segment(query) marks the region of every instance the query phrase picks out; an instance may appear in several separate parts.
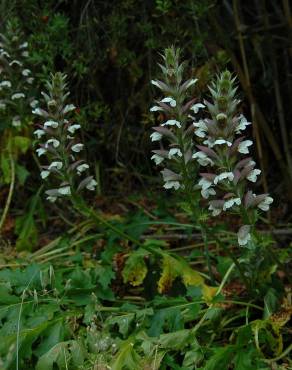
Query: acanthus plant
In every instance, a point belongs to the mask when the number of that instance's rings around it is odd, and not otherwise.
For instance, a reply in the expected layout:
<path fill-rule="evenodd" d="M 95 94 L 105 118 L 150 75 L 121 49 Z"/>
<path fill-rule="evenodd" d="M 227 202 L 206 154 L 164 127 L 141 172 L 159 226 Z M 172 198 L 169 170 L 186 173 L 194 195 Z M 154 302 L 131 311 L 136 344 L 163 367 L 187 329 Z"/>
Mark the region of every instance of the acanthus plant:
<path fill-rule="evenodd" d="M 185 63 L 180 63 L 180 50 L 172 47 L 165 50 L 165 53 L 162 57 L 165 65 L 160 65 L 163 75 L 163 81 L 157 80 L 152 80 L 151 83 L 160 89 L 164 96 L 157 100 L 155 105 L 149 110 L 152 112 L 157 112 L 161 114 L 163 118 L 163 123 L 159 126 L 153 127 L 154 132 L 150 135 L 151 141 L 160 143 L 160 149 L 155 149 L 151 158 L 158 165 L 165 168 L 161 171 L 163 177 L 165 189 L 169 189 L 180 190 L 186 194 L 194 207 L 195 204 L 193 196 L 196 192 L 194 186 L 198 166 L 192 158 L 192 154 L 194 149 L 193 136 L 194 127 L 192 124 L 193 114 L 197 114 L 200 109 L 205 107 L 203 104 L 197 102 L 196 98 L 190 98 L 190 91 L 198 80 L 193 78 L 183 81 Z"/>
<path fill-rule="evenodd" d="M 207 230 L 203 220 L 205 216 L 201 209 L 199 204 L 200 194 L 199 188 L 196 184 L 198 177 L 199 166 L 197 162 L 193 157 L 195 146 L 193 138 L 195 128 L 193 124 L 195 117 L 199 112 L 205 106 L 195 98 L 191 98 L 191 90 L 198 80 L 193 78 L 183 81 L 185 65 L 185 62 L 180 63 L 180 49 L 172 47 L 165 50 L 164 55 L 162 55 L 164 65 L 159 65 L 162 71 L 163 81 L 159 80 L 152 80 L 151 83 L 158 88 L 164 94 L 149 111 L 154 112 L 158 112 L 163 117 L 163 121 L 160 126 L 153 127 L 154 132 L 150 135 L 151 141 L 160 143 L 160 149 L 153 150 L 153 154 L 151 158 L 157 165 L 165 167 L 161 172 L 163 177 L 165 189 L 173 189 L 181 193 L 185 200 L 186 210 L 193 215 L 204 241 L 204 252 L 208 268 L 212 283 L 214 283 L 214 278 L 212 272 L 208 246 Z"/>
<path fill-rule="evenodd" d="M 34 81 L 33 73 L 29 67 L 29 53 L 28 49 L 29 45 L 20 29 L 16 19 L 12 19 L 6 23 L 5 32 L 0 34 L 0 131 L 1 135 L 0 144 L 0 156 L 1 182 L 4 184 L 9 184 L 9 190 L 3 211 L 0 220 L 0 232 L 5 222 L 12 199 L 16 181 L 17 178 L 20 184 L 24 184 L 28 172 L 25 167 L 17 163 L 20 154 L 24 154 L 29 149 L 31 142 L 28 132 L 32 122 L 31 111 L 31 107 L 36 107 L 39 103 L 34 97 L 33 85 Z"/>
<path fill-rule="evenodd" d="M 197 145 L 199 151 L 193 154 L 194 158 L 203 166 L 209 169 L 200 173 L 201 178 L 199 182 L 202 197 L 208 200 L 208 208 L 214 217 L 224 213 L 240 214 L 243 223 L 238 232 L 238 245 L 251 247 L 254 228 L 258 215 L 258 210 L 268 211 L 273 199 L 267 194 L 256 195 L 248 189 L 250 184 L 255 184 L 261 171 L 255 167 L 256 163 L 248 154 L 253 142 L 244 136 L 243 132 L 250 123 L 242 114 L 238 114 L 238 105 L 240 101 L 236 97 L 235 79 L 228 70 L 219 75 L 209 88 L 212 98 L 212 103 L 207 101 L 204 102 L 208 109 L 211 119 L 207 118 L 194 122 L 195 130 L 195 135 L 203 141 L 203 145 Z"/>
<path fill-rule="evenodd" d="M 0 44 L 0 56 L 1 70 L 0 74 L 1 78 L 0 83 L 0 115 L 2 119 L 1 126 L 1 130 L 14 128 L 17 132 L 24 128 L 25 124 L 30 119 L 30 107 L 34 108 L 38 105 L 38 101 L 33 97 L 33 88 L 34 78 L 28 62 L 29 53 L 28 48 L 28 44 L 18 26 L 17 21 L 13 20 L 7 23 L 6 34 L 0 34 L 1 39 Z"/>
<path fill-rule="evenodd" d="M 59 72 L 51 76 L 51 81 L 46 83 L 47 92 L 42 92 L 46 105 L 46 110 L 37 108 L 32 111 L 35 115 L 41 117 L 43 122 L 38 124 L 38 128 L 34 132 L 39 141 L 42 141 L 36 151 L 39 157 L 46 157 L 47 161 L 47 165 L 42 165 L 41 177 L 44 179 L 54 181 L 56 185 L 55 187 L 46 191 L 48 201 L 53 202 L 60 198 L 72 196 L 73 200 L 83 188 L 93 191 L 97 184 L 93 176 L 86 176 L 90 166 L 83 159 L 78 157 L 84 148 L 84 144 L 77 139 L 76 134 L 82 126 L 70 118 L 73 112 L 77 108 L 72 104 L 68 104 L 67 101 L 69 94 L 66 81 L 66 75 Z"/>

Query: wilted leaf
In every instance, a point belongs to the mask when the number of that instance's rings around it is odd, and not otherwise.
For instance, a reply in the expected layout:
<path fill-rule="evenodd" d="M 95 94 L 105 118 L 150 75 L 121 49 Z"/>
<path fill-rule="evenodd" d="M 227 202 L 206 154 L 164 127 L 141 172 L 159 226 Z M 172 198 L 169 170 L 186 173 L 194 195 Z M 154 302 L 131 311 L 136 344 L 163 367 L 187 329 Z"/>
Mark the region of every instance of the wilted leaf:
<path fill-rule="evenodd" d="M 149 253 L 150 252 L 148 252 L 142 248 L 141 248 L 136 251 L 131 253 L 126 262 L 122 273 L 123 279 L 125 283 L 129 282 L 131 285 L 136 286 L 141 285 L 148 271 L 144 259 Z"/>

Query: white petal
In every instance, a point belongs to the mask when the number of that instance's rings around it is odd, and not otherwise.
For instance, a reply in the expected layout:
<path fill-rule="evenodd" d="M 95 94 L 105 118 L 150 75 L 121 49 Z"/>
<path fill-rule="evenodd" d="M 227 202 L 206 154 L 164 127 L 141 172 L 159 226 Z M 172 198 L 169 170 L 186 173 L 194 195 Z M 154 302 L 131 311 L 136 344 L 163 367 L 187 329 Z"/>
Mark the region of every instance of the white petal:
<path fill-rule="evenodd" d="M 68 126 L 68 131 L 72 134 L 74 134 L 76 130 L 80 129 L 81 127 L 82 126 L 78 124 L 75 124 L 71 125 L 69 128 Z"/>
<path fill-rule="evenodd" d="M 181 123 L 179 121 L 172 119 L 170 120 L 169 120 L 162 124 L 162 126 L 169 126 L 167 125 L 172 126 L 178 126 L 176 127 L 181 128 Z"/>
<path fill-rule="evenodd" d="M 70 195 L 71 193 L 71 191 L 70 186 L 65 186 L 58 189 L 59 194 L 64 195 Z"/>
<path fill-rule="evenodd" d="M 25 98 L 25 94 L 21 93 L 16 93 L 12 95 L 11 98 L 13 100 L 22 99 L 20 98 Z"/>
<path fill-rule="evenodd" d="M 78 166 L 77 167 L 76 169 L 79 174 L 83 172 L 88 169 L 89 169 L 89 165 L 85 163 L 82 164 Z"/>
<path fill-rule="evenodd" d="M 257 169 L 253 169 L 248 175 L 246 178 L 250 181 L 255 183 L 257 181 L 257 177 L 261 172 L 261 170 Z"/>
<path fill-rule="evenodd" d="M 76 109 L 76 108 L 73 104 L 69 104 L 68 106 L 67 104 L 63 110 L 63 114 L 65 114 Z"/>
<path fill-rule="evenodd" d="M 234 174 L 231 172 L 224 172 L 216 176 L 214 180 L 214 184 L 218 184 L 217 183 L 226 179 L 230 181 L 233 181 L 234 177 Z"/>
<path fill-rule="evenodd" d="M 213 147 L 215 145 L 223 145 L 225 144 L 230 147 L 232 146 L 232 143 L 223 139 L 218 139 L 213 143 Z"/>
<path fill-rule="evenodd" d="M 164 158 L 156 154 L 154 154 L 151 158 L 153 161 L 154 159 L 155 164 L 158 165 L 164 161 Z"/>
<path fill-rule="evenodd" d="M 39 157 L 47 152 L 46 151 L 44 148 L 39 148 L 37 149 L 36 150 L 36 151 Z"/>
<path fill-rule="evenodd" d="M 169 103 L 171 107 L 176 107 L 176 103 L 175 99 L 174 99 L 171 97 L 167 97 L 162 100 L 160 101 L 164 103 Z"/>
<path fill-rule="evenodd" d="M 152 142 L 156 141 L 160 141 L 162 138 L 162 134 L 161 134 L 157 132 L 153 132 L 150 136 Z"/>
<path fill-rule="evenodd" d="M 45 131 L 40 129 L 38 129 L 34 131 L 34 133 L 37 137 L 39 140 L 44 134 L 45 136 Z"/>
<path fill-rule="evenodd" d="M 196 103 L 198 104 L 195 104 L 189 109 L 192 110 L 195 114 L 198 113 L 199 109 L 205 108 L 205 105 L 204 105 L 200 103 Z"/>
<path fill-rule="evenodd" d="M 211 182 L 204 178 L 201 178 L 198 184 L 201 186 L 202 190 L 205 190 L 212 186 L 212 182 Z"/>
<path fill-rule="evenodd" d="M 58 122 L 50 120 L 51 121 L 47 121 L 44 123 L 44 127 L 48 128 L 47 127 L 57 128 L 59 124 L 58 123 Z"/>
<path fill-rule="evenodd" d="M 84 145 L 80 143 L 73 145 L 71 148 L 72 151 L 75 152 L 79 152 L 83 149 Z"/>
<path fill-rule="evenodd" d="M 160 111 L 164 111 L 162 110 L 164 109 L 158 106 L 152 106 L 154 107 L 150 108 L 150 112 Z"/>
<path fill-rule="evenodd" d="M 246 140 L 244 141 L 243 141 L 239 144 L 238 148 L 238 152 L 239 152 L 243 154 L 248 154 L 249 152 L 249 151 L 248 147 L 252 145 L 254 143 L 250 140 Z"/>
<path fill-rule="evenodd" d="M 170 159 L 174 156 L 176 155 L 180 157 L 182 157 L 182 151 L 181 153 L 180 149 L 176 148 L 172 148 L 171 150 L 170 148 L 168 155 L 169 159 Z"/>
<path fill-rule="evenodd" d="M 175 188 L 173 189 L 178 190 L 180 187 L 180 183 L 177 181 L 167 181 L 164 185 L 163 187 L 166 189 L 168 189 Z"/>
<path fill-rule="evenodd" d="M 47 148 L 51 143 L 53 147 L 56 148 L 60 145 L 60 142 L 56 139 L 51 139 L 47 140 L 47 141 L 45 145 Z"/>
<path fill-rule="evenodd" d="M 59 161 L 55 161 L 51 163 L 49 167 L 49 170 L 53 168 L 57 168 L 55 169 L 59 170 L 63 167 L 63 163 Z"/>
<path fill-rule="evenodd" d="M 92 191 L 96 189 L 95 188 L 97 184 L 97 183 L 93 178 L 86 186 L 87 189 Z"/>
<path fill-rule="evenodd" d="M 41 178 L 43 179 L 47 178 L 50 174 L 50 171 L 44 170 L 42 171 L 41 172 Z"/>

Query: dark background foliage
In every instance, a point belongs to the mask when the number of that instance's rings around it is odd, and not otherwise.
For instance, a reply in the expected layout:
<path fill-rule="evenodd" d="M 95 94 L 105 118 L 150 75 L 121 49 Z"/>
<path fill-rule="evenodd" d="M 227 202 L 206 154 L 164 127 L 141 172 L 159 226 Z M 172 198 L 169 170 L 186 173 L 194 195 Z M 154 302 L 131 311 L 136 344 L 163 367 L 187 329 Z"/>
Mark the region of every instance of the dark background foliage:
<path fill-rule="evenodd" d="M 149 80 L 158 74 L 157 61 L 159 52 L 172 44 L 182 47 L 185 58 L 191 62 L 190 74 L 200 78 L 198 92 L 205 94 L 207 84 L 216 73 L 226 67 L 237 73 L 243 102 L 243 110 L 247 117 L 253 121 L 253 135 L 256 142 L 257 158 L 263 171 L 263 185 L 266 191 L 277 193 L 278 197 L 284 192 L 289 202 L 292 198 L 292 168 L 289 119 L 291 112 L 292 89 L 291 85 L 292 25 L 289 1 L 256 1 L 172 0 L 50 1 L 23 0 L 19 1 L 1 1 L 2 26 L 11 16 L 17 16 L 32 45 L 32 60 L 41 85 L 51 71 L 64 70 L 70 77 L 73 99 L 81 108 L 80 119 L 84 125 L 90 159 L 96 162 L 101 173 L 105 189 L 143 187 L 152 173 L 152 165 L 149 160 L 151 147 L 149 132 L 153 118 L 149 113 L 153 93 Z"/>

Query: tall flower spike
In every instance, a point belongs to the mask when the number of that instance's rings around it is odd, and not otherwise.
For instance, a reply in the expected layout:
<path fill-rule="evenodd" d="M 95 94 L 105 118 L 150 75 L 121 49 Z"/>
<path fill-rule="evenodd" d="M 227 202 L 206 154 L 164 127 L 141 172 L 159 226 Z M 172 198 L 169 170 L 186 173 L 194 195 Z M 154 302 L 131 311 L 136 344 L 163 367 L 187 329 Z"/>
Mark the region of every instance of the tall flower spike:
<path fill-rule="evenodd" d="M 183 82 L 183 76 L 185 63 L 180 63 L 180 50 L 172 47 L 165 50 L 164 54 L 162 55 L 163 65 L 159 65 L 162 71 L 163 79 L 150 81 L 163 95 L 156 101 L 154 106 L 150 108 L 150 112 L 157 112 L 162 120 L 160 126 L 153 127 L 154 132 L 150 136 L 152 141 L 159 142 L 160 146 L 160 150 L 154 150 L 151 159 L 155 161 L 155 164 L 164 167 L 162 173 L 164 181 L 164 188 L 169 189 L 183 189 L 187 191 L 193 191 L 194 177 L 196 177 L 197 169 L 196 161 L 192 159 L 193 145 L 192 135 L 194 128 L 191 123 L 192 114 L 197 114 L 200 109 L 205 106 L 200 103 L 196 103 L 196 99 L 189 99 L 191 87 L 195 85 L 197 79 L 189 79 Z"/>
<path fill-rule="evenodd" d="M 0 91 L 0 112 L 1 122 L 0 131 L 7 128 L 19 130 L 23 127 L 24 119 L 30 111 L 30 107 L 37 107 L 38 102 L 31 94 L 32 89 L 31 86 L 34 80 L 32 73 L 27 64 L 27 57 L 29 56 L 28 47 L 28 43 L 24 41 L 24 37 L 20 30 L 16 19 L 11 19 L 7 24 L 5 34 L 0 34 L 0 52 L 1 68 Z"/>
<path fill-rule="evenodd" d="M 198 145 L 199 150 L 192 155 L 202 166 L 211 168 L 209 173 L 205 171 L 201 174 L 202 178 L 199 182 L 202 197 L 208 199 L 208 206 L 214 217 L 223 212 L 233 212 L 241 214 L 244 225 L 238 230 L 238 242 L 240 246 L 247 246 L 251 238 L 251 232 L 257 216 L 257 210 L 267 211 L 273 199 L 265 194 L 257 196 L 247 189 L 250 183 L 255 183 L 261 171 L 255 168 L 255 163 L 251 157 L 242 157 L 248 154 L 253 142 L 240 135 L 250 124 L 243 115 L 237 113 L 237 108 L 239 101 L 236 96 L 235 78 L 232 77 L 230 72 L 226 71 L 219 75 L 209 88 L 213 102 L 205 102 L 210 114 L 211 118 L 194 122 L 195 135 L 203 141 L 204 146 Z"/>
<path fill-rule="evenodd" d="M 51 80 L 46 84 L 47 92 L 42 94 L 46 103 L 46 110 L 38 108 L 34 109 L 33 113 L 42 118 L 42 124 L 38 124 L 38 129 L 34 132 L 38 140 L 43 140 L 36 152 L 39 157 L 45 155 L 48 161 L 47 165 L 42 166 L 41 177 L 44 179 L 54 179 L 57 184 L 56 188 L 52 189 L 46 191 L 47 199 L 52 202 L 61 197 L 69 196 L 78 192 L 84 188 L 90 190 L 94 190 L 97 184 L 92 176 L 87 176 L 83 179 L 80 178 L 89 170 L 89 165 L 83 160 L 75 157 L 83 150 L 84 145 L 78 141 L 75 135 L 81 127 L 78 123 L 73 123 L 70 116 L 76 107 L 72 104 L 67 104 L 66 101 L 69 94 L 67 90 L 66 75 L 59 72 L 51 76 Z"/>

